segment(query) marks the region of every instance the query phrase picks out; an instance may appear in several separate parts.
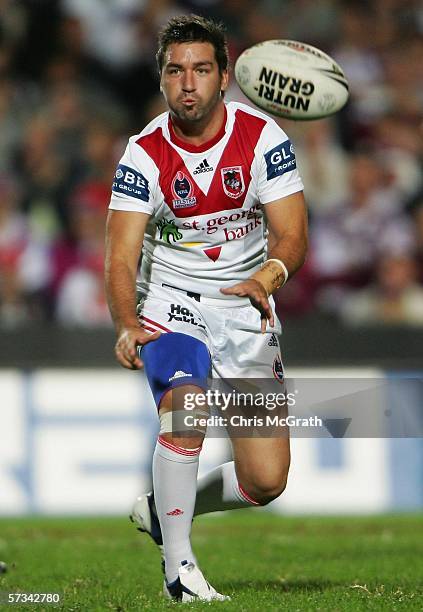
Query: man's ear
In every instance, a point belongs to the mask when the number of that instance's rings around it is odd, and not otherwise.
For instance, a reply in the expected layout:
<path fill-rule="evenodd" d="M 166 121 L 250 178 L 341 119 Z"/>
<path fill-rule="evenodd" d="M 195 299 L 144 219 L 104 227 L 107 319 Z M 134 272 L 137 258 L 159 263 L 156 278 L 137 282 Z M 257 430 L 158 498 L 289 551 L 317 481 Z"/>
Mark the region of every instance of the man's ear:
<path fill-rule="evenodd" d="M 223 97 L 225 91 L 227 90 L 228 86 L 229 77 L 228 70 L 223 70 L 221 76 L 221 93 Z"/>

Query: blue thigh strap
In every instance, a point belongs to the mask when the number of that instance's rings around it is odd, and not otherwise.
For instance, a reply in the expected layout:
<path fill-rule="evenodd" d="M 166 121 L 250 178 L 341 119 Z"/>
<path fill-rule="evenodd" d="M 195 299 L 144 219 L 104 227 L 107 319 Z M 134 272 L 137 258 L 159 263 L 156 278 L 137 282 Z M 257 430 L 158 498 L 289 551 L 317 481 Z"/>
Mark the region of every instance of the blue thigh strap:
<path fill-rule="evenodd" d="M 194 384 L 204 389 L 207 389 L 207 379 L 210 369 L 211 362 L 209 352 L 206 345 L 198 339 L 182 333 L 173 332 L 162 334 L 158 339 L 147 344 L 142 348 L 141 353 L 145 366 L 145 370 L 157 407 L 159 406 L 162 397 L 167 390 L 181 385 Z"/>

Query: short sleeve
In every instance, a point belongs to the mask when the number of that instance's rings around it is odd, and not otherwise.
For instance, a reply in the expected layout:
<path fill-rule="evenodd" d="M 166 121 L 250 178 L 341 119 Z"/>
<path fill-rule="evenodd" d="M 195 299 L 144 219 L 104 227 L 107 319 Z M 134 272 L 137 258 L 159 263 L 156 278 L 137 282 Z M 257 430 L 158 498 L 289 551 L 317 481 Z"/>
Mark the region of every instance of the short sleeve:
<path fill-rule="evenodd" d="M 117 167 L 113 181 L 111 198 L 109 208 L 115 210 L 119 210 L 133 212 L 141 212 L 153 215 L 156 207 L 155 197 L 157 181 L 155 167 L 152 161 L 141 147 L 131 138 L 121 159 Z"/>
<path fill-rule="evenodd" d="M 294 147 L 286 134 L 274 121 L 270 121 L 263 130 L 256 154 L 258 157 L 258 181 L 257 190 L 259 201 L 265 204 L 290 195 L 303 190 L 303 184 L 297 168 Z"/>

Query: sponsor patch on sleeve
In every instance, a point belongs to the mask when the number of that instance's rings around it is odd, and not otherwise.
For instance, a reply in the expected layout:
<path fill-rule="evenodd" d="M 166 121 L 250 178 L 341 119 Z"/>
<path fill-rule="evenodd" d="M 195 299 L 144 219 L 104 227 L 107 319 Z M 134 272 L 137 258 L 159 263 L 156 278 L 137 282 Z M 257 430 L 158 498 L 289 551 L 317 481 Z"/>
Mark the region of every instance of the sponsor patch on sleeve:
<path fill-rule="evenodd" d="M 113 193 L 121 193 L 138 199 L 147 202 L 149 201 L 149 188 L 147 179 L 139 172 L 123 164 L 119 164 L 115 174 L 112 189 Z"/>
<path fill-rule="evenodd" d="M 269 151 L 264 155 L 266 163 L 267 173 L 267 180 L 269 180 L 282 175 L 287 172 L 294 170 L 296 167 L 296 161 L 294 148 L 290 140 L 286 140 Z"/>

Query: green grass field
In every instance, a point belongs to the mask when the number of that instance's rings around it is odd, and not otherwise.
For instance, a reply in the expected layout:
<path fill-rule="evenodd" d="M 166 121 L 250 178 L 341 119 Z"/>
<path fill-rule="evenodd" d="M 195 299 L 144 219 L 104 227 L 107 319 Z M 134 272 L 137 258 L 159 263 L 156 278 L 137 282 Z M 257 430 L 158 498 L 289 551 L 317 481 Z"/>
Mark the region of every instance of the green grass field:
<path fill-rule="evenodd" d="M 258 610 L 320 611 L 338 610 L 423 610 L 423 517 L 418 515 L 342 518 L 304 518 L 282 517 L 259 511 L 239 511 L 218 516 L 202 517 L 194 522 L 194 547 L 205 575 L 218 590 L 233 597 L 231 602 L 204 604 L 184 604 L 183 609 Z M 0 520 L 0 559 L 8 564 L 8 572 L 0 576 L 0 592 L 60 592 L 62 599 L 57 609 L 69 611 L 90 611 L 168 610 L 176 605 L 162 599 L 160 594 L 162 582 L 158 552 L 146 534 L 139 534 L 126 518 L 57 519 L 41 518 Z M 19 605 L 1 607 L 6 610 L 53 610 L 52 605 Z"/>

